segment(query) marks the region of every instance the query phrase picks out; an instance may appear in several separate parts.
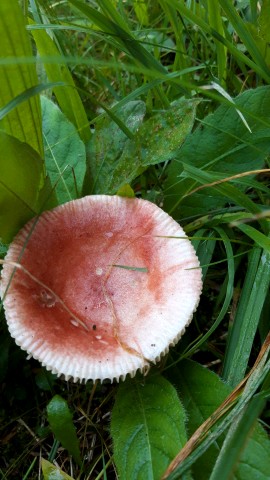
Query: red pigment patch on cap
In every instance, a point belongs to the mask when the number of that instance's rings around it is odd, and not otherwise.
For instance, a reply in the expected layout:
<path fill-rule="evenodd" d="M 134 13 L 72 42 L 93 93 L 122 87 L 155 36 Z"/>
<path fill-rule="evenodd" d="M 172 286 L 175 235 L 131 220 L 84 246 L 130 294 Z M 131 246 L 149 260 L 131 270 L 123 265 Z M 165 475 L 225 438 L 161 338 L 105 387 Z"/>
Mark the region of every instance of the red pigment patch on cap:
<path fill-rule="evenodd" d="M 24 271 L 16 269 L 7 263 L 3 269 L 1 292 L 2 297 L 13 273 L 14 274 L 4 299 L 5 311 L 11 334 L 19 345 L 52 370 L 75 379 L 100 379 L 125 377 L 127 373 L 134 374 L 138 368 L 143 369 L 150 361 L 154 362 L 167 350 L 169 345 L 176 343 L 196 308 L 201 290 L 201 272 L 193 248 L 187 239 L 171 238 L 185 236 L 180 226 L 158 207 L 148 201 L 104 196 L 89 196 L 58 207 L 29 222 L 12 243 L 6 258 L 7 262 L 17 262 L 19 258 Z"/>

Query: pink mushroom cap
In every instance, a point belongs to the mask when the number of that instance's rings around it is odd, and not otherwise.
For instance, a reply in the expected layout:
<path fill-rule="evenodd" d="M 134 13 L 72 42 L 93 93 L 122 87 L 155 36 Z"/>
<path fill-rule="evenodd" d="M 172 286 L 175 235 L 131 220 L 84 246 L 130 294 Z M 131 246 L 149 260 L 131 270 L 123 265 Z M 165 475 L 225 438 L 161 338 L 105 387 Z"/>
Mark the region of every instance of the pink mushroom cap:
<path fill-rule="evenodd" d="M 151 363 L 155 363 L 168 352 L 169 346 L 176 344 L 190 322 L 198 303 L 202 287 L 201 270 L 193 246 L 178 223 L 156 205 L 146 200 L 125 198 L 117 196 L 96 195 L 69 202 L 44 213 L 27 223 L 10 245 L 2 272 L 1 293 L 9 330 L 18 345 L 54 373 L 76 381 L 125 379 L 127 374 L 134 376 L 137 370 L 146 371 Z M 12 262 L 19 262 L 22 267 L 16 268 Z"/>

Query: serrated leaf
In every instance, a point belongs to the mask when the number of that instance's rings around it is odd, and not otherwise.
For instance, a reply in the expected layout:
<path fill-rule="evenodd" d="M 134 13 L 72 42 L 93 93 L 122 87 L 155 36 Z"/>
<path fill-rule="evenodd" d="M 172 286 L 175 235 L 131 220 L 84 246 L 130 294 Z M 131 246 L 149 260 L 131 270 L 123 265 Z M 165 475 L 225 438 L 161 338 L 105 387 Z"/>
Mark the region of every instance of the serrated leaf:
<path fill-rule="evenodd" d="M 1 173 L 0 182 L 0 203 L 1 207 L 0 214 L 0 237 L 4 243 L 10 242 L 15 233 L 22 227 L 25 222 L 38 213 L 38 208 L 39 194 L 44 184 L 43 163 L 37 152 L 27 144 L 20 141 L 16 138 L 0 131 L 0 151 L 5 153 L 0 156 L 0 169 Z"/>
<path fill-rule="evenodd" d="M 117 124 L 107 116 L 105 116 L 96 126 L 95 132 L 87 146 L 88 166 L 90 178 L 90 193 L 114 193 L 123 185 L 130 182 L 121 180 L 115 171 L 120 161 L 122 153 L 126 145 L 130 140 Z M 146 108 L 144 102 L 140 101 L 132 101 L 118 110 L 117 114 L 132 133 L 135 133 L 142 121 L 145 114 Z M 137 172 L 137 167 L 132 156 L 126 166 L 126 171 Z M 111 186 L 113 177 L 117 177 L 116 183 L 119 185 L 113 191 Z"/>
<path fill-rule="evenodd" d="M 179 393 L 187 412 L 187 429 L 191 437 L 194 432 L 219 406 L 227 396 L 231 393 L 232 389 L 221 380 L 217 375 L 195 362 L 188 360 L 183 360 L 178 369 L 174 368 L 170 374 L 174 383 L 178 388 Z M 246 480 L 253 479 L 264 480 L 270 472 L 270 443 L 264 430 L 259 424 L 257 424 L 251 437 L 247 440 L 246 447 L 243 452 L 240 459 L 237 470 L 231 480 Z M 192 467 L 193 476 L 194 480 L 208 480 L 210 476 L 217 457 L 219 453 L 224 436 L 212 445 L 207 450 Z"/>
<path fill-rule="evenodd" d="M 85 147 L 78 134 L 75 127 L 52 101 L 45 97 L 41 97 L 42 111 L 42 117 L 46 168 L 51 180 L 52 186 L 56 185 L 55 190 L 59 204 L 67 202 L 80 196 L 85 175 L 86 169 L 86 160 Z"/>
<path fill-rule="evenodd" d="M 224 198 L 213 194 L 208 188 L 187 197 L 182 197 L 197 185 L 193 180 L 181 177 L 183 170 L 183 163 L 192 165 L 194 167 L 207 170 L 210 175 L 212 170 L 231 175 L 260 168 L 270 150 L 270 86 L 265 86 L 244 92 L 235 99 L 235 103 L 242 112 L 251 129 L 252 133 L 249 132 L 233 106 L 222 105 L 212 114 L 206 117 L 195 131 L 188 136 L 167 170 L 168 177 L 165 183 L 165 193 L 164 208 L 178 218 L 200 214 L 204 214 L 205 210 L 215 209 L 223 206 L 225 202 Z"/>
<path fill-rule="evenodd" d="M 170 462 L 186 441 L 185 422 L 185 414 L 174 387 L 157 372 L 145 377 L 125 380 L 119 387 L 112 413 L 111 430 L 114 447 L 114 457 L 120 478 L 132 480 L 159 480 Z"/>
<path fill-rule="evenodd" d="M 51 463 L 43 458 L 42 457 L 41 462 L 42 472 L 44 476 L 44 480 L 74 480 L 73 478 Z"/>
<path fill-rule="evenodd" d="M 4 58 L 13 57 L 15 63 L 0 66 L 1 87 L 0 90 L 0 106 L 1 108 L 27 89 L 37 85 L 38 81 L 35 64 L 24 64 L 16 60 L 32 56 L 32 49 L 29 35 L 26 30 L 26 25 L 22 9 L 17 0 L 0 1 L 0 30 L 1 44 L 0 57 Z M 20 104 L 13 110 L 0 122 L 1 128 L 18 139 L 27 143 L 42 156 L 43 152 L 41 128 L 41 115 L 39 97 L 35 96 Z"/>
<path fill-rule="evenodd" d="M 57 440 L 61 443 L 63 447 L 67 449 L 70 455 L 72 455 L 75 460 L 79 465 L 82 463 L 80 453 L 79 446 L 79 442 L 76 434 L 76 430 L 74 426 L 71 413 L 67 403 L 60 395 L 55 395 L 49 403 L 47 407 L 47 411 L 48 419 L 50 426 Z"/>

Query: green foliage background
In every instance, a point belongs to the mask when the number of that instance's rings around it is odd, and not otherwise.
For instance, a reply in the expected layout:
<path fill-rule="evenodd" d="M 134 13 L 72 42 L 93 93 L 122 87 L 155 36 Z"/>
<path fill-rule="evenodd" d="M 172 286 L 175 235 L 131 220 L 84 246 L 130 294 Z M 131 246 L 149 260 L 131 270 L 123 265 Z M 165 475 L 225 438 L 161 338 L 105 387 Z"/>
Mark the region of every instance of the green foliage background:
<path fill-rule="evenodd" d="M 128 479 L 247 480 L 270 478 L 269 407 L 269 286 L 270 282 L 269 195 L 270 112 L 269 35 L 270 1 L 188 0 L 93 1 L 10 0 L 0 2 L 0 254 L 2 259 L 13 237 L 27 220 L 47 209 L 84 195 L 99 193 L 136 195 L 156 203 L 181 223 L 191 239 L 202 265 L 204 288 L 199 307 L 192 323 L 179 343 L 147 377 L 137 376 L 118 385 L 98 384 L 77 385 L 56 378 L 33 360 L 29 361 L 9 337 L 2 309 L 0 321 L 0 379 L 2 383 L 0 406 L 1 478 L 85 479 L 114 478 Z"/>

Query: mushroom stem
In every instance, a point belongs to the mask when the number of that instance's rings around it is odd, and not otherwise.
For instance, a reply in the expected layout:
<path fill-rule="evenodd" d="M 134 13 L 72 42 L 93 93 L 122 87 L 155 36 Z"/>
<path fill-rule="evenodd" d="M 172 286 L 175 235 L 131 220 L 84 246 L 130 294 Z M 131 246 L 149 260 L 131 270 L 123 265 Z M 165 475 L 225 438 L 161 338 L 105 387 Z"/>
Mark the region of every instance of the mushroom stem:
<path fill-rule="evenodd" d="M 32 274 L 22 265 L 20 263 L 3 260 L 0 259 L 0 264 L 7 264 L 14 267 L 16 269 L 17 269 L 21 270 L 35 282 L 49 292 L 55 297 L 56 301 L 60 303 L 63 308 L 68 312 L 71 317 L 75 320 L 87 331 L 89 331 L 89 329 L 85 323 L 80 319 L 76 316 L 74 314 L 66 305 L 64 301 L 49 287 L 36 277 Z"/>

